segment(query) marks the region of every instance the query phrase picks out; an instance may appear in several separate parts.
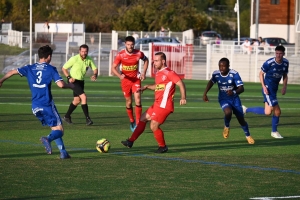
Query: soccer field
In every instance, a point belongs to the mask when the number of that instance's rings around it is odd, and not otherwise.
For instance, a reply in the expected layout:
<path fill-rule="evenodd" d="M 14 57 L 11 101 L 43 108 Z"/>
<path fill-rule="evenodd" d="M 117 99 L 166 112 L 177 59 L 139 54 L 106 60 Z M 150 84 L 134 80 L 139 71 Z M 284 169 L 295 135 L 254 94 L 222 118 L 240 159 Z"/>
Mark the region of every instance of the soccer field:
<path fill-rule="evenodd" d="M 230 136 L 227 140 L 222 137 L 224 115 L 217 101 L 217 86 L 215 85 L 208 94 L 209 103 L 201 101 L 207 81 L 185 80 L 187 91 L 187 105 L 179 106 L 179 92 L 178 87 L 175 97 L 175 110 L 162 126 L 169 151 L 164 154 L 154 154 L 157 144 L 148 124 L 145 131 L 129 150 L 119 142 L 130 137 L 129 121 L 125 109 L 125 101 L 119 85 L 119 80 L 114 77 L 99 77 L 98 82 L 85 81 L 90 115 L 95 125 L 86 126 L 84 116 L 79 106 L 72 115 L 73 125 L 64 124 L 65 134 L 63 138 L 67 149 L 72 158 L 65 160 L 59 160 L 59 151 L 52 142 L 53 155 L 46 155 L 43 145 L 39 142 L 39 137 L 48 135 L 50 131 L 49 127 L 42 127 L 31 111 L 31 98 L 26 79 L 15 76 L 5 82 L 0 90 L 0 199 L 163 199 L 243 200 L 248 199 L 300 199 L 300 106 L 299 85 L 289 85 L 285 97 L 278 93 L 278 98 L 282 111 L 278 130 L 285 139 L 275 139 L 271 137 L 271 116 L 248 114 L 245 117 L 255 141 L 255 145 L 249 145 L 235 117 L 232 118 Z M 240 95 L 243 104 L 247 106 L 263 106 L 260 83 L 244 83 L 245 92 Z M 72 99 L 72 90 L 60 89 L 53 83 L 52 88 L 55 103 L 61 116 L 65 114 Z M 102 138 L 108 139 L 112 145 L 109 153 L 99 153 L 95 147 L 96 141 Z M 154 91 L 145 91 L 142 97 L 143 111 L 153 103 Z M 148 78 L 145 83 L 153 83 L 153 79 Z"/>

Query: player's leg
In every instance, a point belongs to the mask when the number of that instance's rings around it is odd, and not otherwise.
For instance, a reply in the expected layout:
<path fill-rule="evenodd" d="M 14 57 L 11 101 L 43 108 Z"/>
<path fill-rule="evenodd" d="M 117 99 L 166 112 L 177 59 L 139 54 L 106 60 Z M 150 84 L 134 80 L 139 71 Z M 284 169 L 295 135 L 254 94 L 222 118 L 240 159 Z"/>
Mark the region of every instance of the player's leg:
<path fill-rule="evenodd" d="M 125 100 L 126 111 L 128 115 L 130 122 L 130 128 L 132 132 L 133 132 L 136 126 L 136 125 L 133 112 L 132 101 L 132 88 L 133 82 L 129 80 L 125 79 L 123 79 L 121 83 L 121 86 Z"/>
<path fill-rule="evenodd" d="M 277 105 L 274 105 L 273 109 L 274 113 L 272 117 L 272 129 L 271 136 L 277 139 L 281 139 L 283 138 L 280 134 L 277 129 L 279 123 L 279 119 L 281 114 L 281 110 L 279 104 L 275 104 Z"/>
<path fill-rule="evenodd" d="M 148 114 L 148 110 L 151 110 L 149 111 L 150 113 L 153 106 L 152 106 L 145 112 L 141 115 L 140 121 L 136 128 L 134 130 L 130 138 L 124 141 L 121 141 L 122 144 L 127 147 L 130 148 L 132 147 L 135 140 L 137 140 L 140 135 L 144 132 L 146 125 L 149 120 L 151 120 L 151 116 Z"/>
<path fill-rule="evenodd" d="M 90 117 L 89 114 L 88 106 L 87 101 L 87 97 L 84 91 L 84 81 L 78 81 L 78 86 L 79 86 L 76 91 L 76 93 L 79 97 L 79 99 L 81 103 L 81 107 L 86 119 L 86 125 L 92 125 L 93 123 L 93 122 Z"/>
<path fill-rule="evenodd" d="M 281 139 L 283 138 L 279 133 L 277 130 L 277 127 L 279 122 L 279 118 L 281 114 L 281 110 L 277 99 L 277 89 L 276 91 L 272 90 L 270 90 L 269 95 L 265 95 L 265 114 L 267 115 L 271 115 L 273 111 L 272 122 L 272 129 L 271 136 L 277 139 Z"/>
<path fill-rule="evenodd" d="M 250 136 L 250 132 L 249 129 L 248 124 L 245 120 L 243 112 L 243 109 L 240 103 L 237 102 L 233 108 L 233 112 L 235 115 L 245 134 L 247 140 L 249 144 L 254 144 L 255 142 L 251 135 Z"/>
<path fill-rule="evenodd" d="M 230 130 L 230 123 L 232 116 L 232 109 L 230 103 L 231 102 L 226 101 L 222 101 L 220 102 L 219 102 L 222 109 L 224 113 L 224 123 L 223 136 L 226 140 L 229 136 Z"/>
<path fill-rule="evenodd" d="M 65 149 L 65 147 L 62 139 L 63 133 L 63 128 L 61 119 L 53 102 L 52 105 L 44 108 L 35 115 L 40 117 L 37 118 L 42 119 L 42 121 L 43 125 L 47 125 L 51 127 L 51 131 L 49 135 L 45 137 L 41 137 L 41 142 L 43 143 L 48 154 L 52 154 L 51 141 L 55 141 L 59 150 L 61 154 L 61 158 L 63 159 L 67 158 L 71 158 L 70 157 Z"/>
<path fill-rule="evenodd" d="M 132 91 L 134 95 L 135 105 L 135 113 L 136 121 L 136 125 L 138 124 L 142 113 L 141 94 L 138 90 L 140 89 L 141 83 L 140 79 L 138 79 L 132 86 Z"/>
<path fill-rule="evenodd" d="M 164 133 L 160 127 L 160 125 L 164 123 L 167 118 L 171 113 L 171 111 L 169 110 L 158 107 L 154 107 L 152 111 L 150 112 L 148 112 L 151 117 L 150 129 L 151 129 L 157 142 L 159 147 L 158 148 L 156 151 L 156 153 L 164 153 L 168 151 L 168 148 L 165 141 L 164 137 Z"/>
<path fill-rule="evenodd" d="M 69 124 L 72 124 L 71 115 L 73 112 L 77 107 L 81 100 L 80 99 L 79 95 L 82 89 L 81 90 L 80 82 L 78 81 L 76 81 L 72 84 L 74 84 L 73 93 L 73 100 L 70 104 L 68 109 L 64 117 L 63 116 L 63 120 Z"/>
<path fill-rule="evenodd" d="M 272 98 L 273 97 L 267 94 L 265 94 L 262 90 L 262 94 L 264 99 L 265 106 L 263 107 L 250 107 L 248 108 L 244 106 L 243 108 L 244 114 L 247 113 L 251 113 L 263 115 L 270 115 L 272 112 L 272 102 L 271 100 Z"/>

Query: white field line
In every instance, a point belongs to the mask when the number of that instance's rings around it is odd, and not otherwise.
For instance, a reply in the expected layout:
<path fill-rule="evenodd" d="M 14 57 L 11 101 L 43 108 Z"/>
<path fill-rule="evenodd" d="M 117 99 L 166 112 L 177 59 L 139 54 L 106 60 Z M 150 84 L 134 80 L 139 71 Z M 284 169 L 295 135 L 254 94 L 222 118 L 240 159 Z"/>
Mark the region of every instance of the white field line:
<path fill-rule="evenodd" d="M 175 106 L 176 109 L 199 109 L 204 110 L 202 109 L 211 110 L 218 110 L 222 108 L 218 107 L 207 107 L 209 106 L 201 107 L 192 107 L 184 105 L 185 106 Z M 89 102 L 88 106 L 91 107 L 97 107 L 114 108 L 121 108 L 125 106 L 123 105 L 119 105 L 121 106 L 115 105 L 107 105 L 95 104 L 97 105 L 91 104 Z M 8 105 L 25 106 L 31 106 L 31 104 L 27 103 L 1 103 L 0 101 L 0 105 Z M 281 110 L 300 110 L 300 106 L 299 108 L 281 108 Z M 55 104 L 56 106 L 60 106 L 67 107 L 70 105 L 68 104 Z M 146 107 L 150 105 L 145 105 L 142 107 Z"/>
<path fill-rule="evenodd" d="M 266 200 L 281 199 L 293 199 L 300 198 L 300 196 L 284 196 L 280 197 L 254 197 L 249 199 L 262 200 Z"/>

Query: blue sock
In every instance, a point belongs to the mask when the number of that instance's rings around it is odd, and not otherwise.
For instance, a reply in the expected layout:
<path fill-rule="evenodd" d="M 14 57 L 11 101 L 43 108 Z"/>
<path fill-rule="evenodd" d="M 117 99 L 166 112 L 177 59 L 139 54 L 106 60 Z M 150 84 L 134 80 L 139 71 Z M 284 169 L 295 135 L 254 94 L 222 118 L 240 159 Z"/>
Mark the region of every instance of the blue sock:
<path fill-rule="evenodd" d="M 58 138 L 54 140 L 60 152 L 66 152 L 63 140 L 61 139 L 63 138 Z"/>
<path fill-rule="evenodd" d="M 273 114 L 272 121 L 272 132 L 277 132 L 277 128 L 279 121 L 279 117 L 278 117 L 274 115 Z"/>
<path fill-rule="evenodd" d="M 252 113 L 264 115 L 265 113 L 264 108 L 262 107 L 249 107 L 251 108 L 247 108 L 246 113 L 252 112 Z"/>
<path fill-rule="evenodd" d="M 63 132 L 60 130 L 52 130 L 48 136 L 47 137 L 49 142 L 51 142 L 56 139 L 59 138 L 61 138 L 63 136 Z"/>
<path fill-rule="evenodd" d="M 247 122 L 245 126 L 241 126 L 244 132 L 246 137 L 250 136 L 249 127 L 248 129 L 248 125 Z"/>
<path fill-rule="evenodd" d="M 225 115 L 224 120 L 225 126 L 228 127 L 230 126 L 230 122 L 231 120 L 226 118 L 226 117 Z"/>

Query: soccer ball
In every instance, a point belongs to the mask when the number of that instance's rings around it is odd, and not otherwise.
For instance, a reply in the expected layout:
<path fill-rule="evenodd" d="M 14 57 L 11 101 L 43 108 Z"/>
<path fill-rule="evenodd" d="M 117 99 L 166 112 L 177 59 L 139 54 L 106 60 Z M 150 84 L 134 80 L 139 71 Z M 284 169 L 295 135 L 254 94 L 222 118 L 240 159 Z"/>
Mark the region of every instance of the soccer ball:
<path fill-rule="evenodd" d="M 96 142 L 96 149 L 101 153 L 107 153 L 109 151 L 110 147 L 110 143 L 107 139 L 103 138 L 99 140 Z"/>

